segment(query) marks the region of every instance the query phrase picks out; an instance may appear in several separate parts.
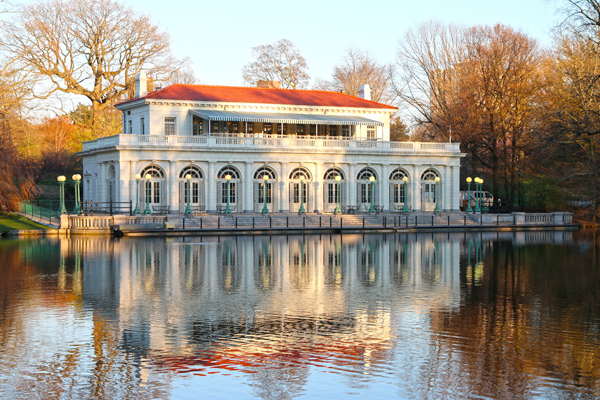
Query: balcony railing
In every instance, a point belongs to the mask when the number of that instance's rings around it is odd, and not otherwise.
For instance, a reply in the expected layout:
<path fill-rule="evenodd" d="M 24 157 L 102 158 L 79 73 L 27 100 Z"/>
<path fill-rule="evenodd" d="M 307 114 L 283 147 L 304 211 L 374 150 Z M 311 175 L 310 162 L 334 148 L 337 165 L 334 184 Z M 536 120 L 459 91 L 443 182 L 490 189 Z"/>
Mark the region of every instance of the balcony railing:
<path fill-rule="evenodd" d="M 426 152 L 437 153 L 441 152 L 460 153 L 459 143 L 407 142 L 389 142 L 377 140 L 351 139 L 341 138 L 336 140 L 329 137 L 274 136 L 258 135 L 220 135 L 182 136 L 148 135 L 121 134 L 83 143 L 83 151 L 108 148 L 116 146 L 140 146 L 154 149 L 159 148 L 175 148 L 179 147 L 206 148 L 223 148 L 240 147 L 261 149 L 262 148 L 268 149 L 281 148 L 306 149 L 330 151 L 336 149 L 359 152 L 364 151 L 399 152 Z"/>

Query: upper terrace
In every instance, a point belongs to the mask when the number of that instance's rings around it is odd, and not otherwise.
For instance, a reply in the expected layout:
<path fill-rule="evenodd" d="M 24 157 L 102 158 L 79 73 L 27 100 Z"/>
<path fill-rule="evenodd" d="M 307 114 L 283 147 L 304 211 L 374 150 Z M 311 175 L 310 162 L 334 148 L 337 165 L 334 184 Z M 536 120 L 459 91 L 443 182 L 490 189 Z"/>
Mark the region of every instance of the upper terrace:
<path fill-rule="evenodd" d="M 143 135 L 121 134 L 84 142 L 82 151 L 106 150 L 120 146 L 134 147 L 145 149 L 180 149 L 185 148 L 200 149 L 204 148 L 221 149 L 240 147 L 250 150 L 301 150 L 306 152 L 323 151 L 372 152 L 404 154 L 410 152 L 415 154 L 422 153 L 443 153 L 460 154 L 459 143 L 415 142 L 403 142 L 389 141 L 323 137 L 317 136 L 299 136 L 228 134 L 207 134 L 195 136 L 161 135 Z"/>

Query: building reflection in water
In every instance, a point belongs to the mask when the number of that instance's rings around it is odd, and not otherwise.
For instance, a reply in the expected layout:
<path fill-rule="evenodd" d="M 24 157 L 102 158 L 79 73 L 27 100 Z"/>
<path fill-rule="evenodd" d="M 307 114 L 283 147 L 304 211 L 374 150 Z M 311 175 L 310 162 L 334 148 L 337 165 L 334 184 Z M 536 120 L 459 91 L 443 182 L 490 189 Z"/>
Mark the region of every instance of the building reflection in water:
<path fill-rule="evenodd" d="M 478 396 L 531 395 L 539 384 L 529 376 L 548 376 L 551 369 L 561 371 L 587 387 L 597 386 L 599 371 L 577 360 L 599 357 L 577 339 L 549 338 L 539 326 L 548 321 L 565 326 L 571 321 L 563 314 L 544 316 L 543 306 L 559 307 L 550 296 L 535 292 L 536 269 L 529 267 L 532 243 L 572 243 L 571 232 L 525 232 L 521 233 L 272 236 L 157 239 L 68 238 L 55 241 L 59 249 L 56 293 L 69 293 L 71 304 L 87 316 L 88 331 L 77 334 L 92 337 L 88 377 L 76 379 L 98 396 L 119 395 L 140 386 L 149 390 L 142 397 L 163 397 L 171 390 L 174 380 L 217 373 L 246 376 L 255 396 L 266 398 L 288 398 L 303 393 L 313 371 L 327 370 L 348 378 L 344 385 L 358 390 L 378 382 L 394 383 L 398 392 L 408 397 L 438 396 L 447 393 L 474 393 Z M 553 339 L 558 353 L 577 364 L 577 372 L 542 350 Z M 577 350 L 565 352 L 568 345 Z M 575 283 L 568 290 L 579 288 Z"/>

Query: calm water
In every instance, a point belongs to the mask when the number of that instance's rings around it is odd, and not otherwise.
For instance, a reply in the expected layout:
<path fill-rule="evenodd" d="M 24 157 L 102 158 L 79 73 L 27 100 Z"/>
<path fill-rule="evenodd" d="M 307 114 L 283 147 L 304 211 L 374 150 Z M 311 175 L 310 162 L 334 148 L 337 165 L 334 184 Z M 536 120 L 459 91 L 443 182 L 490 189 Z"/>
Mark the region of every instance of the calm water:
<path fill-rule="evenodd" d="M 600 271 L 598 263 L 600 239 L 595 232 L 468 234 L 288 236 L 163 239 L 120 239 L 75 237 L 66 239 L 0 240 L 0 398 L 15 399 L 146 399 L 249 398 L 368 399 L 597 398 L 600 394 Z"/>

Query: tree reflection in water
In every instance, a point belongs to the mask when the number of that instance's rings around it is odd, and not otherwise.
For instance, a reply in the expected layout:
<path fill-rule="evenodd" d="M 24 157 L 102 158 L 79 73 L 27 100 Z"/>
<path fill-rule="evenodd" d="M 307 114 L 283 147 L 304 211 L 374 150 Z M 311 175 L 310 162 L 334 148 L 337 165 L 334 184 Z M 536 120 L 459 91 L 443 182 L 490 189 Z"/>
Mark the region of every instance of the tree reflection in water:
<path fill-rule="evenodd" d="M 1 241 L 0 264 L 0 398 L 33 391 L 66 398 L 167 398 L 186 385 L 200 385 L 204 390 L 269 399 L 305 396 L 363 396 L 376 394 L 395 397 L 508 398 L 599 395 L 599 299 L 596 238 L 565 232 L 516 233 L 281 236 L 157 239 L 74 238 Z"/>

